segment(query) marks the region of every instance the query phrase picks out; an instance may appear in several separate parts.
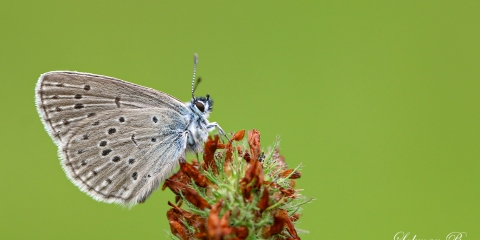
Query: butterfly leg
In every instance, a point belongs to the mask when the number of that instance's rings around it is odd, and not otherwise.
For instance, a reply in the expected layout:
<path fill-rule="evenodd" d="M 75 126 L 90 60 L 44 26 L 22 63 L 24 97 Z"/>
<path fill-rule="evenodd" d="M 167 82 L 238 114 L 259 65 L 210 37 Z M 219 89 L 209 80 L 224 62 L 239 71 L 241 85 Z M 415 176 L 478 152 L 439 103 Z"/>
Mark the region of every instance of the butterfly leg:
<path fill-rule="evenodd" d="M 181 157 L 178 159 L 179 163 L 186 163 L 186 161 L 184 157 Z"/>
<path fill-rule="evenodd" d="M 219 125 L 219 124 L 215 122 L 212 122 L 207 125 L 207 128 L 210 132 L 213 128 L 217 128 L 221 136 L 225 137 L 227 140 L 228 142 L 229 140 L 229 139 L 225 132 L 224 131 Z"/>

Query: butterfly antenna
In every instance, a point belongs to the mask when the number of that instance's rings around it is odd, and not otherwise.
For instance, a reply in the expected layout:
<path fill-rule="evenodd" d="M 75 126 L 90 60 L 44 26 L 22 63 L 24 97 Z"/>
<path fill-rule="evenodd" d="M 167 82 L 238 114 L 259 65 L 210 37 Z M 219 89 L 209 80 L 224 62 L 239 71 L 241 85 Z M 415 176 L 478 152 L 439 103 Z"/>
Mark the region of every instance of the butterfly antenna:
<path fill-rule="evenodd" d="M 194 56 L 194 66 L 192 82 L 192 100 L 193 98 L 195 102 L 196 100 L 194 95 L 194 91 L 196 87 L 195 85 L 196 73 L 196 69 L 198 62 L 198 54 L 195 53 Z"/>

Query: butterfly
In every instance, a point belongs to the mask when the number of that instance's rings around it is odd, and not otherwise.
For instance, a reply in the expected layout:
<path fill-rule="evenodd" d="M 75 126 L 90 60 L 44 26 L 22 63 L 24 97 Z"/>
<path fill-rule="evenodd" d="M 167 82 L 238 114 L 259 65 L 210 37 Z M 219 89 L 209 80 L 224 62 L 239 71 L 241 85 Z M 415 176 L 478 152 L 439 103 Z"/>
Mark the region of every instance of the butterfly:
<path fill-rule="evenodd" d="M 194 67 L 194 76 L 192 82 L 192 99 L 188 102 L 184 103 L 172 96 L 162 92 L 110 77 L 87 73 L 68 71 L 54 71 L 45 73 L 40 76 L 35 89 L 35 99 L 37 110 L 46 130 L 58 148 L 58 154 L 61 160 L 61 165 L 67 176 L 79 189 L 96 200 L 103 202 L 132 206 L 138 203 L 143 203 L 151 194 L 171 173 L 188 151 L 196 153 L 201 152 L 204 143 L 208 137 L 208 133 L 216 128 L 226 138 L 225 132 L 218 124 L 207 120 L 213 109 L 213 100 L 208 94 L 204 97 L 195 97 L 193 88 L 198 58 L 195 54 Z"/>

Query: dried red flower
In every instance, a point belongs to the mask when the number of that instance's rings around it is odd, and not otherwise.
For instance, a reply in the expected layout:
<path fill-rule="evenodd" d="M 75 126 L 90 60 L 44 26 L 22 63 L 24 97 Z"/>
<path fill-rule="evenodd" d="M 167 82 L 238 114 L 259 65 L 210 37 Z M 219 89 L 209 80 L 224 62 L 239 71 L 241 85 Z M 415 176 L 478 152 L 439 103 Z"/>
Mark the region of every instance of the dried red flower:
<path fill-rule="evenodd" d="M 229 140 L 232 141 L 240 141 L 244 138 L 245 132 L 245 130 L 241 130 L 237 132 L 232 136 L 233 137 Z"/>
<path fill-rule="evenodd" d="M 201 209 L 210 208 L 210 204 L 197 193 L 196 191 L 189 187 L 185 184 L 184 183 L 171 181 L 170 179 L 166 179 L 165 183 L 175 194 L 180 195 L 180 193 L 182 193 L 187 201 L 188 201 L 198 208 Z"/>
<path fill-rule="evenodd" d="M 294 169 L 287 169 L 289 170 L 285 170 L 279 175 L 283 178 L 286 178 L 288 175 L 290 179 L 297 179 L 301 177 L 301 173 L 297 171 L 294 172 Z"/>
<path fill-rule="evenodd" d="M 222 240 L 228 235 L 234 234 L 236 236 L 228 239 L 238 239 L 240 240 L 248 238 L 248 228 L 242 226 L 240 227 L 229 227 L 229 218 L 232 211 L 227 211 L 220 219 L 220 213 L 223 203 L 222 199 L 220 201 L 213 205 L 210 211 L 208 218 L 207 235 L 209 240 Z"/>
<path fill-rule="evenodd" d="M 199 163 L 193 160 L 191 165 L 181 158 L 179 171 L 165 181 L 163 188 L 168 187 L 176 194 L 176 199 L 183 199 L 189 202 L 198 209 L 187 211 L 169 202 L 168 204 L 172 207 L 167 213 L 172 233 L 181 239 L 201 239 L 205 240 L 236 239 L 242 240 L 250 237 L 257 237 L 258 231 L 249 233 L 249 229 L 262 229 L 261 237 L 275 239 L 300 239 L 292 223 L 300 218 L 298 213 L 288 216 L 293 209 L 283 203 L 290 203 L 296 197 L 302 198 L 293 188 L 296 179 L 300 177 L 301 173 L 292 169 L 287 169 L 284 159 L 279 153 L 279 148 L 275 149 L 272 155 L 261 152 L 260 133 L 255 129 L 247 133 L 249 149 L 242 149 L 241 145 L 236 145 L 235 142 L 242 140 L 245 135 L 245 131 L 239 131 L 225 144 L 219 142 L 219 136 L 209 137 L 205 145 L 203 157 L 204 161 L 199 169 Z M 253 218 L 244 217 L 249 215 L 244 211 L 252 211 Z M 265 221 L 273 221 L 273 225 L 264 226 Z M 239 206 L 238 199 L 243 198 L 244 203 Z M 238 154 L 239 159 L 235 159 L 235 150 Z M 216 202 L 212 207 L 208 202 Z M 241 178 L 239 182 L 231 180 Z M 242 157 L 246 162 L 239 161 Z M 224 158 L 224 163 L 218 160 Z M 272 206 L 270 202 L 276 202 Z M 217 152 L 218 148 L 223 150 Z M 266 176 L 269 181 L 265 181 Z"/>
<path fill-rule="evenodd" d="M 291 236 L 289 239 L 300 239 L 296 231 L 292 222 L 289 217 L 287 212 L 285 210 L 281 209 L 274 215 L 274 221 L 273 225 L 265 227 L 263 231 L 263 237 L 267 238 L 281 233 L 282 232 L 285 227 L 287 231 Z"/>
<path fill-rule="evenodd" d="M 261 215 L 265 209 L 268 208 L 269 204 L 269 191 L 267 187 L 264 187 L 263 194 L 258 204 L 258 207 L 259 209 Z"/>
<path fill-rule="evenodd" d="M 296 193 L 295 190 L 291 189 L 286 189 L 282 187 L 278 189 L 281 191 L 283 195 L 287 197 L 294 198 L 296 197 Z"/>
<path fill-rule="evenodd" d="M 170 180 L 176 182 L 180 182 L 186 184 L 190 182 L 190 180 L 188 176 L 182 171 L 179 171 L 175 173 L 175 174 L 168 178 Z M 165 182 L 162 187 L 162 190 L 164 190 L 167 186 L 166 182 Z M 174 193 L 178 195 L 177 192 L 174 191 Z M 172 189 L 171 189 L 172 191 L 174 190 Z"/>
<path fill-rule="evenodd" d="M 216 136 L 212 139 L 209 135 L 209 137 L 204 147 L 204 155 L 203 153 L 204 166 L 203 164 L 204 169 L 211 168 L 214 173 L 218 173 L 218 169 L 215 163 L 215 159 L 214 156 L 215 152 L 219 147 L 218 148 L 219 142 L 219 135 L 214 135 Z"/>
<path fill-rule="evenodd" d="M 299 239 L 299 236 L 298 236 L 294 226 L 288 215 L 287 211 L 283 209 L 280 209 L 276 214 L 284 219 L 284 223 L 287 230 L 292 237 L 296 239 Z"/>
<path fill-rule="evenodd" d="M 237 146 L 237 151 L 238 155 L 242 155 L 243 153 L 242 147 L 241 146 Z"/>
<path fill-rule="evenodd" d="M 246 151 L 243 157 L 243 158 L 248 164 L 250 162 L 251 158 L 249 153 L 247 152 Z"/>
<path fill-rule="evenodd" d="M 224 238 L 224 236 L 231 234 L 231 230 L 228 227 L 228 219 L 230 215 L 230 211 L 226 212 L 221 219 L 219 216 L 220 212 L 223 202 L 221 200 L 212 206 L 208 219 L 208 224 L 207 231 L 209 239 L 216 240 L 220 240 Z"/>
<path fill-rule="evenodd" d="M 259 132 L 255 129 L 251 130 L 253 131 L 248 132 L 248 142 L 250 147 L 251 159 L 258 160 L 258 158 L 260 154 L 261 149 L 260 146 L 260 132 Z"/>
<path fill-rule="evenodd" d="M 291 221 L 294 222 L 298 220 L 300 216 L 298 213 L 295 213 L 291 216 L 290 217 Z"/>
<path fill-rule="evenodd" d="M 167 213 L 167 218 L 169 221 L 169 226 L 170 224 L 171 231 L 173 234 L 181 239 L 186 239 L 187 237 L 187 229 L 183 222 L 183 216 L 172 208 L 173 209 L 168 210 Z"/>
<path fill-rule="evenodd" d="M 172 233 L 176 236 L 181 239 L 188 239 L 187 236 L 187 229 L 181 222 L 177 221 L 169 221 L 170 228 Z"/>
<path fill-rule="evenodd" d="M 262 185 L 264 180 L 263 169 L 262 163 L 256 160 L 251 160 L 249 164 L 249 166 L 245 173 L 245 176 L 240 182 L 241 187 L 243 196 L 246 201 L 250 201 L 251 199 L 251 194 L 252 190 L 256 188 L 257 189 Z"/>
<path fill-rule="evenodd" d="M 231 163 L 233 160 L 233 152 L 234 150 L 232 146 L 232 142 L 230 140 L 225 146 L 225 165 Z"/>
<path fill-rule="evenodd" d="M 167 203 L 172 207 L 168 212 L 166 217 L 170 220 L 168 221 L 176 222 L 180 223 L 180 226 L 185 227 L 184 222 L 184 220 L 189 224 L 193 226 L 197 229 L 197 233 L 205 232 L 205 219 L 200 216 L 200 215 L 189 212 L 183 209 L 178 206 L 176 206 L 170 202 Z M 170 224 L 175 226 L 176 231 L 180 231 L 178 229 L 178 224 Z"/>
<path fill-rule="evenodd" d="M 265 228 L 264 233 L 264 237 L 267 238 L 273 235 L 274 235 L 278 234 L 282 232 L 285 224 L 284 223 L 284 219 L 276 214 L 275 216 L 274 214 L 274 222 L 272 226 L 269 226 Z"/>
<path fill-rule="evenodd" d="M 225 159 L 225 163 L 231 163 L 233 160 L 233 152 L 234 150 L 232 146 L 232 142 L 235 141 L 240 141 L 244 138 L 245 132 L 245 130 L 242 130 L 235 133 L 225 146 L 225 151 L 226 155 Z"/>
<path fill-rule="evenodd" d="M 201 187 L 206 187 L 211 184 L 206 177 L 201 174 L 197 168 L 195 168 L 193 164 L 188 164 L 188 163 L 184 161 L 180 161 L 180 168 L 181 172 L 185 173 L 189 178 L 193 179 L 196 184 Z"/>

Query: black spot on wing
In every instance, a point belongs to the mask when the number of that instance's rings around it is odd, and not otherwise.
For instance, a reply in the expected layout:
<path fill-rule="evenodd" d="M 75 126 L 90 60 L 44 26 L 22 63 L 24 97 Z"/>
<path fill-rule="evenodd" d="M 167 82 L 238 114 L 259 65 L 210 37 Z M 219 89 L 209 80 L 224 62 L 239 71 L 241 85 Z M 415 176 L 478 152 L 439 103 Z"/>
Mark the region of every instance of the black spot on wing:
<path fill-rule="evenodd" d="M 84 105 L 81 103 L 76 103 L 74 106 L 75 109 L 80 109 L 84 108 Z"/>
<path fill-rule="evenodd" d="M 102 151 L 102 156 L 106 156 L 113 150 L 111 149 L 106 149 Z"/>

